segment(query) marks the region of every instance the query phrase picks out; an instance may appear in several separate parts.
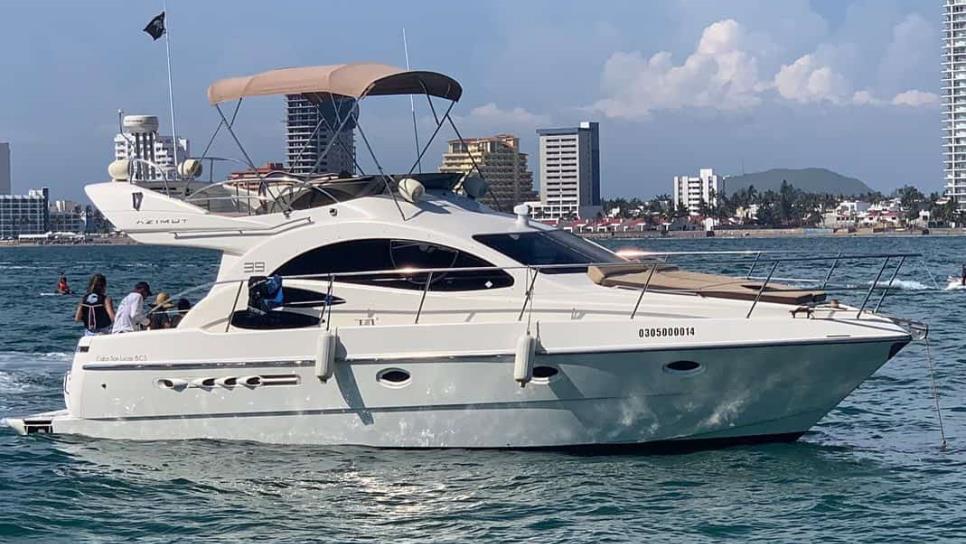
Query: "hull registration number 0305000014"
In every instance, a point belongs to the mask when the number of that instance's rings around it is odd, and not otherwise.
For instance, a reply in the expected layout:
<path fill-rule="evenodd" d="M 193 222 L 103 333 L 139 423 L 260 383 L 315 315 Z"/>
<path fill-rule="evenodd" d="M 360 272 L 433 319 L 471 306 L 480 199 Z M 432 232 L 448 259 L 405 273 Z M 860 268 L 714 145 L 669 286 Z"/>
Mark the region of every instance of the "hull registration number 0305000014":
<path fill-rule="evenodd" d="M 638 332 L 640 338 L 680 337 L 693 336 L 695 335 L 695 327 L 657 327 L 653 328 L 641 328 Z"/>

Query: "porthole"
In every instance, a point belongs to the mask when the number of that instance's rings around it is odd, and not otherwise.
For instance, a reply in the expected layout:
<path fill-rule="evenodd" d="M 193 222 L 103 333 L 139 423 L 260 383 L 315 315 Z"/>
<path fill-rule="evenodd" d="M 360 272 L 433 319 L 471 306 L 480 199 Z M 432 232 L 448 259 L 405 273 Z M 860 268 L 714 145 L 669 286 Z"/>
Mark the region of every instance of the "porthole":
<path fill-rule="evenodd" d="M 540 365 L 542 366 L 534 366 L 532 373 L 532 378 L 534 383 L 543 384 L 549 383 L 554 378 L 559 375 L 559 369 L 552 366 Z"/>
<path fill-rule="evenodd" d="M 409 372 L 405 370 L 397 368 L 388 368 L 380 371 L 377 375 L 377 381 L 383 385 L 389 387 L 403 387 L 407 385 L 411 382 L 411 376 Z"/>
<path fill-rule="evenodd" d="M 697 362 L 684 360 L 678 360 L 664 365 L 664 370 L 667 372 L 677 374 L 694 374 L 703 370 L 702 366 Z"/>

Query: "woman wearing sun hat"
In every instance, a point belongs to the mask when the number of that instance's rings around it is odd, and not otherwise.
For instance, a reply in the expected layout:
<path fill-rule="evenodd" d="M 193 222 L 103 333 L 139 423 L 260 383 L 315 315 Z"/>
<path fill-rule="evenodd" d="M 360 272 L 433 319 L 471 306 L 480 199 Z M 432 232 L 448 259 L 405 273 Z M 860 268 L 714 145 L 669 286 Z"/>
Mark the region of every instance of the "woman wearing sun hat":
<path fill-rule="evenodd" d="M 165 292 L 159 292 L 156 296 L 150 315 L 150 322 L 149 329 L 160 329 L 171 328 L 171 317 L 168 311 L 174 307 L 169 295 Z"/>

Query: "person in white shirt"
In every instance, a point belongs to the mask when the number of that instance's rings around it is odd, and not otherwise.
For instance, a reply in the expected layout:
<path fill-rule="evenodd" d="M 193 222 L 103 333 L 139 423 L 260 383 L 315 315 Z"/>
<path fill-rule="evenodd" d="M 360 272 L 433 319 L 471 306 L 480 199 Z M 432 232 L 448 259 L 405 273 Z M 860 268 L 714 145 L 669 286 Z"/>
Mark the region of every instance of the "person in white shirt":
<path fill-rule="evenodd" d="M 146 326 L 149 321 L 146 317 L 144 311 L 144 300 L 152 294 L 148 283 L 142 281 L 137 283 L 131 293 L 124 297 L 116 310 L 112 333 L 119 333 L 132 332 L 138 329 L 139 326 Z"/>

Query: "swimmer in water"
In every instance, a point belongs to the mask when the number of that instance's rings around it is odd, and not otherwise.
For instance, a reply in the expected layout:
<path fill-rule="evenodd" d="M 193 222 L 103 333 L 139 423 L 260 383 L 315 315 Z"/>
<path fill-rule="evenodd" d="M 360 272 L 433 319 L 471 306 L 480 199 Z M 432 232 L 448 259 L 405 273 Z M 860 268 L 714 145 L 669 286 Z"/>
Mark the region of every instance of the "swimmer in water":
<path fill-rule="evenodd" d="M 71 291 L 66 276 L 62 273 L 58 281 L 56 289 L 57 293 L 62 295 L 71 294 Z"/>

